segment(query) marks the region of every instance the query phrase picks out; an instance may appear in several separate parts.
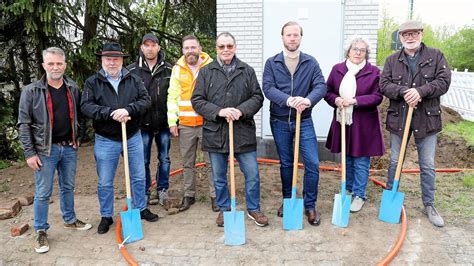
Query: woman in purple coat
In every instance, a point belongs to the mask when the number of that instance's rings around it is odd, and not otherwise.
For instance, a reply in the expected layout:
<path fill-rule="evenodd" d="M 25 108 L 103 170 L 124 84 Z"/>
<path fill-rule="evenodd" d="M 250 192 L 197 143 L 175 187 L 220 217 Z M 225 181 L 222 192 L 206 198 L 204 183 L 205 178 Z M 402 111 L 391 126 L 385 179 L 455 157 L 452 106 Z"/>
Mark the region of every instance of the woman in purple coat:
<path fill-rule="evenodd" d="M 333 119 L 326 143 L 326 147 L 334 153 L 341 153 L 341 145 L 340 110 L 345 107 L 346 120 L 346 187 L 349 193 L 353 194 L 354 198 L 351 204 L 351 212 L 359 212 L 366 200 L 365 192 L 368 181 L 370 162 L 370 156 L 382 156 L 384 152 L 384 146 L 377 106 L 382 102 L 383 97 L 379 90 L 379 69 L 368 62 L 369 54 L 369 46 L 367 41 L 357 37 L 352 40 L 345 52 L 347 60 L 334 66 L 328 78 L 327 85 L 328 90 L 325 99 L 328 104 L 335 108 Z"/>

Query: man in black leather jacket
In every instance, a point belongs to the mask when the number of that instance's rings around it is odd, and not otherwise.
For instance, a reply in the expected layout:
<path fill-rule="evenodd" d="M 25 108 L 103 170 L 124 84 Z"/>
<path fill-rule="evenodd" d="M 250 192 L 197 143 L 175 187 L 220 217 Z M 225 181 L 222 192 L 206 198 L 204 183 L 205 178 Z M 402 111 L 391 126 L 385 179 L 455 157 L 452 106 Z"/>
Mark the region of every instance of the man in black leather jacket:
<path fill-rule="evenodd" d="M 77 83 L 64 75 L 66 64 L 64 51 L 59 48 L 51 47 L 43 51 L 43 67 L 46 73 L 41 79 L 23 88 L 20 99 L 18 123 L 20 134 L 20 139 L 28 166 L 34 171 L 35 180 L 34 215 L 34 228 L 36 232 L 34 242 L 34 248 L 37 253 L 44 253 L 50 250 L 46 232 L 49 228 L 48 219 L 48 213 L 49 203 L 52 191 L 55 172 L 58 172 L 60 203 L 65 228 L 80 230 L 89 230 L 92 226 L 76 218 L 74 207 L 74 194 L 77 159 L 77 148 L 80 144 L 79 131 L 84 132 L 79 126 L 78 122 L 80 117 L 79 104 L 80 96 Z"/>

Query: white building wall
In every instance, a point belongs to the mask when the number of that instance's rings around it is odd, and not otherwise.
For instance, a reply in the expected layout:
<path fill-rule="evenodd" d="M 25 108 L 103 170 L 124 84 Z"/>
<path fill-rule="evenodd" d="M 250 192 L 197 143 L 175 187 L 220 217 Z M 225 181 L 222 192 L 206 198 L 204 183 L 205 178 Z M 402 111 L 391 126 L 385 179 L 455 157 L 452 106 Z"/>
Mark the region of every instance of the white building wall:
<path fill-rule="evenodd" d="M 264 0 L 217 0 L 217 33 L 224 31 L 230 32 L 235 36 L 237 44 L 237 56 L 242 60 L 250 65 L 255 69 L 258 80 L 261 85 L 261 80 L 263 68 L 263 16 Z M 344 48 L 353 36 L 357 35 L 365 38 L 369 41 L 371 54 L 370 61 L 375 64 L 377 45 L 377 38 L 379 6 L 379 0 L 332 0 L 335 2 L 340 2 L 344 7 L 344 13 L 343 17 L 344 29 L 341 33 L 344 37 Z M 257 128 L 257 136 L 262 136 L 261 120 L 262 118 L 262 109 L 255 117 Z M 334 64 L 338 63 L 343 57 L 343 52 L 341 47 L 341 58 L 334 58 Z M 330 0 L 317 0 L 320 2 L 333 2 Z M 279 1 L 275 1 L 276 6 Z"/>
<path fill-rule="evenodd" d="M 379 26 L 379 0 L 345 0 L 344 11 L 344 48 L 346 48 L 350 41 L 355 36 L 359 36 L 364 38 L 369 41 L 370 51 L 371 52 L 369 61 L 374 64 L 376 63 L 377 40 L 377 33 Z"/>
<path fill-rule="evenodd" d="M 237 57 L 254 68 L 260 84 L 263 70 L 263 14 L 263 0 L 217 0 L 217 34 L 226 30 L 235 36 L 237 45 Z M 260 111 L 255 117 L 257 129 L 256 135 L 261 137 L 261 119 L 262 115 Z"/>

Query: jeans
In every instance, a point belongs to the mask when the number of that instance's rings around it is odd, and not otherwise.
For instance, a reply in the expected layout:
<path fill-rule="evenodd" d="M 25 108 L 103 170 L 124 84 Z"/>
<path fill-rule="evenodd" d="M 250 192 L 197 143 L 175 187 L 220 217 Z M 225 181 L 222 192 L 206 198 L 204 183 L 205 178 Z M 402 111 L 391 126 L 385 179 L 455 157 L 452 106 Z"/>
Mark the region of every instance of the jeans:
<path fill-rule="evenodd" d="M 422 201 L 425 206 L 429 206 L 434 205 L 435 197 L 435 155 L 437 140 L 437 134 L 422 138 L 415 138 L 415 142 L 417 149 L 420 168 L 420 181 L 422 193 Z M 391 189 L 392 187 L 400 152 L 402 139 L 397 135 L 392 133 L 390 136 L 391 146 L 391 153 L 390 164 L 388 174 L 387 189 Z M 412 131 L 410 131 L 408 138 L 410 138 Z"/>
<path fill-rule="evenodd" d="M 300 130 L 300 143 L 299 150 L 304 162 L 304 173 L 303 196 L 305 209 L 310 210 L 315 209 L 318 191 L 319 173 L 319 164 L 317 140 L 312 119 L 308 118 L 301 121 Z M 296 125 L 295 121 L 288 122 L 271 118 L 270 121 L 271 129 L 276 146 L 280 161 L 280 174 L 282 185 L 282 190 L 283 198 L 291 198 L 292 188 L 292 178 L 294 155 L 293 141 L 295 137 Z"/>
<path fill-rule="evenodd" d="M 366 189 L 368 182 L 370 163 L 370 157 L 355 157 L 347 155 L 346 158 L 346 189 L 351 192 L 353 192 L 353 196 L 358 196 L 365 200 L 366 198 Z M 345 193 L 344 191 L 340 193 Z"/>
<path fill-rule="evenodd" d="M 157 187 L 157 191 L 161 191 L 161 190 L 169 188 L 169 181 L 170 167 L 171 165 L 169 155 L 170 146 L 171 142 L 169 129 L 163 129 L 155 133 L 151 131 L 141 130 L 141 134 L 143 142 L 144 154 L 145 177 L 146 179 L 145 190 L 147 195 L 151 194 L 149 190 L 151 185 L 150 164 L 151 152 L 153 141 L 154 138 L 158 153 L 157 157 L 159 161 L 158 168 L 156 175 Z"/>
<path fill-rule="evenodd" d="M 33 210 L 34 208 L 34 226 L 35 230 L 45 230 L 49 229 L 48 218 L 49 203 L 53 188 L 54 174 L 57 169 L 58 174 L 58 178 L 60 205 L 60 209 L 62 213 L 64 222 L 68 224 L 76 222 L 76 217 L 74 209 L 74 196 L 75 180 L 77 160 L 77 151 L 70 146 L 64 146 L 57 144 L 52 144 L 50 156 L 39 155 L 42 165 L 40 169 L 34 173 L 35 179 L 35 192 Z"/>
<path fill-rule="evenodd" d="M 114 200 L 114 180 L 120 155 L 123 151 L 122 142 L 109 139 L 95 133 L 94 155 L 96 162 L 97 173 L 99 177 L 98 184 L 98 195 L 100 207 L 100 212 L 102 217 L 112 217 L 114 212 L 113 206 Z M 127 143 L 128 151 L 129 166 L 132 201 L 135 207 L 141 211 L 146 208 L 145 185 L 145 169 L 143 161 L 143 141 L 139 132 L 128 139 Z"/>
<path fill-rule="evenodd" d="M 235 156 L 239 164 L 239 166 L 245 177 L 245 189 L 247 208 L 248 211 L 260 210 L 260 179 L 256 153 L 256 151 L 251 152 L 241 153 L 236 153 Z M 230 204 L 231 204 L 227 181 L 227 169 L 229 153 L 218 153 L 210 152 L 209 155 L 212 168 L 212 175 L 215 187 L 216 195 L 216 202 L 221 211 L 225 211 L 230 210 Z"/>

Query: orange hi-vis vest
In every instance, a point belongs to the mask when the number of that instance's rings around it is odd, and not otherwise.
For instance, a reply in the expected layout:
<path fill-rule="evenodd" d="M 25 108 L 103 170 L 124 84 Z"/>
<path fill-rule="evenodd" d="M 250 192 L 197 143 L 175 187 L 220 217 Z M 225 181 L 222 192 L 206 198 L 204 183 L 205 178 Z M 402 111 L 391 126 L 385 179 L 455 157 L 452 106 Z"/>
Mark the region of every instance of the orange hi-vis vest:
<path fill-rule="evenodd" d="M 203 118 L 195 112 L 193 108 L 192 109 L 191 99 L 199 70 L 206 65 L 213 61 L 208 54 L 201 52 L 200 57 L 201 64 L 199 65 L 195 76 L 194 77 L 193 72 L 186 63 L 184 56 L 180 58 L 173 68 L 170 80 L 170 86 L 168 90 L 168 97 L 167 101 L 168 113 L 168 123 L 170 127 L 177 126 L 179 117 L 179 124 L 181 125 L 195 127 L 203 125 Z"/>

